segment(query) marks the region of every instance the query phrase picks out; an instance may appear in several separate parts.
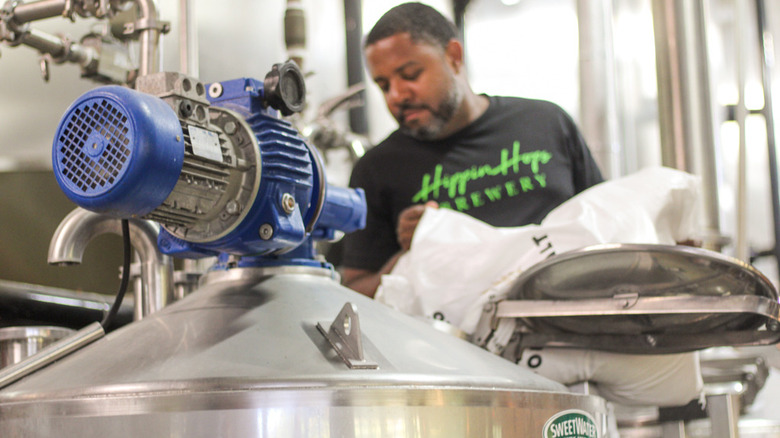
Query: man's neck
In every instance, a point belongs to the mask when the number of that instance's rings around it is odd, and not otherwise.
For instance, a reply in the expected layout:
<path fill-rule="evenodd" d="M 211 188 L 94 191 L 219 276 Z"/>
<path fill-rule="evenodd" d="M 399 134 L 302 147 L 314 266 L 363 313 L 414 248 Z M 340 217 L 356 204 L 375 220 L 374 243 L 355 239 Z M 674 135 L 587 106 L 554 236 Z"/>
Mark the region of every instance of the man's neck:
<path fill-rule="evenodd" d="M 451 123 L 438 139 L 446 138 L 460 131 L 482 116 L 489 106 L 489 99 L 484 95 L 478 95 L 474 93 L 469 89 L 466 94 L 458 111 Z"/>
<path fill-rule="evenodd" d="M 487 109 L 489 105 L 489 100 L 487 96 L 483 95 L 479 95 L 474 93 L 469 90 L 468 94 L 464 100 L 464 105 L 468 106 L 468 124 L 472 123 L 481 116 L 482 116 Z"/>

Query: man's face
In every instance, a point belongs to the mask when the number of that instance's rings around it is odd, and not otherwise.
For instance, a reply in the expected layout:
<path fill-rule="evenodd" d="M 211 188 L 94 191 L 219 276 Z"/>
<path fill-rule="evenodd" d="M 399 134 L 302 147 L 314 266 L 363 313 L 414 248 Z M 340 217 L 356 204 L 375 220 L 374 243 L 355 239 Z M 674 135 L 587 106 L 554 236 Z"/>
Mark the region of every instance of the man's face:
<path fill-rule="evenodd" d="M 402 131 L 416 138 L 427 140 L 441 138 L 445 134 L 451 133 L 448 125 L 462 101 L 463 96 L 457 84 L 452 62 L 443 49 L 425 42 L 414 42 L 408 33 L 401 33 L 378 41 L 366 48 L 365 52 L 368 68 L 374 80 L 382 91 L 389 110 L 397 121 Z"/>

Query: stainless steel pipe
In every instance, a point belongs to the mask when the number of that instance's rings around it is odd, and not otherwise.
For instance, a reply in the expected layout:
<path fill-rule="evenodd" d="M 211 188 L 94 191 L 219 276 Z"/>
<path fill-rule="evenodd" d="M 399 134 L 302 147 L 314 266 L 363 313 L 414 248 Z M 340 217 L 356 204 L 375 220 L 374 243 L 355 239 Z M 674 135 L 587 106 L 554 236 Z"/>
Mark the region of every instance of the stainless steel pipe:
<path fill-rule="evenodd" d="M 85 67 L 92 63 L 98 56 L 96 52 L 93 48 L 84 46 L 80 44 L 71 42 L 64 38 L 53 35 L 34 29 L 30 29 L 21 35 L 20 42 L 41 52 L 51 55 L 54 62 L 60 63 L 65 62 L 73 62 Z"/>
<path fill-rule="evenodd" d="M 682 2 L 674 0 L 652 1 L 653 24 L 655 32 L 659 118 L 661 136 L 662 164 L 702 176 L 703 229 L 702 244 L 707 249 L 719 250 L 727 240 L 721 233 L 720 228 L 717 175 L 715 158 L 716 154 L 713 125 L 703 0 L 695 0 Z"/>
<path fill-rule="evenodd" d="M 22 24 L 33 21 L 48 18 L 59 16 L 63 14 L 69 1 L 65 0 L 41 0 L 41 1 L 26 3 L 21 3 L 13 7 L 13 21 L 18 24 Z"/>
<path fill-rule="evenodd" d="M 181 73 L 194 77 L 199 77 L 198 36 L 198 29 L 194 11 L 195 5 L 193 0 L 179 0 L 179 41 L 180 69 Z"/>
<path fill-rule="evenodd" d="M 579 25 L 580 107 L 579 119 L 583 134 L 605 178 L 617 178 L 623 174 L 623 152 L 620 146 L 617 105 L 614 50 L 613 46 L 612 1 L 596 2 L 586 0 L 578 0 L 576 4 Z"/>
<path fill-rule="evenodd" d="M 158 225 L 149 221 L 129 219 L 131 242 L 141 261 L 141 275 L 145 288 L 141 294 L 136 291 L 135 314 L 137 320 L 157 311 L 173 300 L 173 262 L 169 256 L 161 254 L 157 246 Z M 51 240 L 48 259 L 48 263 L 64 265 L 81 263 L 82 257 L 88 243 L 96 236 L 107 233 L 121 234 L 121 225 L 119 219 L 91 212 L 81 208 L 75 208 L 60 224 Z"/>
<path fill-rule="evenodd" d="M 159 20 L 159 13 L 153 0 L 137 0 L 136 3 L 140 12 L 140 18 L 136 23 L 136 28 L 139 32 L 140 51 L 139 76 L 143 76 L 153 73 L 159 72 L 160 68 L 158 56 L 158 52 L 159 37 L 161 32 Z"/>

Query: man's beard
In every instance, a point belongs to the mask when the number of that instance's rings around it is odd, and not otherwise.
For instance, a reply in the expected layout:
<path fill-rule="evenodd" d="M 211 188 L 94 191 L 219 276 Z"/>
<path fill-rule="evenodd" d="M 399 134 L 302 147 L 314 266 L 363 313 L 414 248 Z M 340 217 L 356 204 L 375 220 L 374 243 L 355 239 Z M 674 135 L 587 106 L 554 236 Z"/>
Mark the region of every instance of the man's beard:
<path fill-rule="evenodd" d="M 404 104 L 400 109 L 400 115 L 404 110 L 412 108 L 423 108 L 428 110 L 432 116 L 431 122 L 427 126 L 411 127 L 404 124 L 403 114 L 399 121 L 399 129 L 404 133 L 414 138 L 421 140 L 433 140 L 437 139 L 447 123 L 452 119 L 463 98 L 459 88 L 455 86 L 452 86 L 446 97 L 439 105 L 436 109 L 426 105 L 420 105 Z"/>

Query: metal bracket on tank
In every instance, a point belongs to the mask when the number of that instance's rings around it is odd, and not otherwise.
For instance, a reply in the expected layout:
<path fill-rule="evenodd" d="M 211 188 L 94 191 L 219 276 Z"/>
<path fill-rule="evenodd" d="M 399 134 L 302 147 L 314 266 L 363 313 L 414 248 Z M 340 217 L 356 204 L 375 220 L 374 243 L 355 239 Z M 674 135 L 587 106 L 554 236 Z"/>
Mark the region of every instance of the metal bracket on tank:
<path fill-rule="evenodd" d="M 327 330 L 328 322 L 323 322 L 317 323 L 317 328 L 323 335 L 350 369 L 378 369 L 378 364 L 372 361 L 365 359 L 363 352 L 361 331 L 357 312 L 352 304 L 347 302 Z"/>

